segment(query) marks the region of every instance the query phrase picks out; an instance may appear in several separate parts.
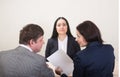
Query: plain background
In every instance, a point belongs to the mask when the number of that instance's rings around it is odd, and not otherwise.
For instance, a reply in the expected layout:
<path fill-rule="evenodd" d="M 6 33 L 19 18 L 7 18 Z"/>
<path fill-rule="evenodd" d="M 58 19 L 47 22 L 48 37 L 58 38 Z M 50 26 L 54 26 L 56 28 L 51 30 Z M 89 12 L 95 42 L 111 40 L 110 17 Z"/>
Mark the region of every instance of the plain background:
<path fill-rule="evenodd" d="M 119 42 L 118 37 L 118 0 L 0 0 L 0 51 L 5 50 L 12 49 L 19 45 L 19 31 L 27 24 L 32 23 L 40 25 L 44 30 L 45 33 L 44 38 L 45 43 L 40 53 L 41 54 L 44 56 L 46 44 L 49 37 L 50 39 L 52 32 L 54 23 L 57 18 L 63 16 L 61 17 L 65 17 L 69 22 L 72 34 L 76 37 L 76 26 L 80 23 L 86 20 L 90 20 L 94 22 L 99 28 L 101 31 L 102 37 L 106 44 L 110 44 L 114 47 L 115 51 L 114 51 L 117 61 L 118 59 L 118 51 L 119 45 L 118 47 Z"/>

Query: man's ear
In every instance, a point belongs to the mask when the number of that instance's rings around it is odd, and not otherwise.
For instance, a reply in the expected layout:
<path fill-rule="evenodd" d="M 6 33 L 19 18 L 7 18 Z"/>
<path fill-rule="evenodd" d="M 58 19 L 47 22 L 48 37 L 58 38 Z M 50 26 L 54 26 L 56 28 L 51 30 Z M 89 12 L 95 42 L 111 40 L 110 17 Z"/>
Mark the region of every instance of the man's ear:
<path fill-rule="evenodd" d="M 30 47 L 31 46 L 34 45 L 35 42 L 32 38 L 29 42 Z"/>

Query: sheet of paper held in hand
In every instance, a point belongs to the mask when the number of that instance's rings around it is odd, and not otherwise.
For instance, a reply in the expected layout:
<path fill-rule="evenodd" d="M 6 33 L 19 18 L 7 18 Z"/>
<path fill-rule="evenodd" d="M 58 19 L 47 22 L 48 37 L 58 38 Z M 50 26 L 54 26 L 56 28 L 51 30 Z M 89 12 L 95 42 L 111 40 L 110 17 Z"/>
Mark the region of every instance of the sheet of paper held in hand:
<path fill-rule="evenodd" d="M 72 74 L 74 67 L 73 66 L 73 62 L 71 58 L 62 50 L 57 50 L 57 51 L 47 58 L 47 61 L 48 59 L 50 63 L 51 62 L 56 68 L 58 66 L 62 68 L 64 73 L 68 75 Z"/>

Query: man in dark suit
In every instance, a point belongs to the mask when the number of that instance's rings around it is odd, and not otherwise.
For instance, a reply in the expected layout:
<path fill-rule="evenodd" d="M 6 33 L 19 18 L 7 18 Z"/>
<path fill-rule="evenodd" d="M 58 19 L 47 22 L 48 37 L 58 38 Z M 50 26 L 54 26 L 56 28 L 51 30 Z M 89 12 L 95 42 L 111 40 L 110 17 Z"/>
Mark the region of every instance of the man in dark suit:
<path fill-rule="evenodd" d="M 44 57 L 35 53 L 39 52 L 42 47 L 42 46 L 44 43 L 43 37 L 44 33 L 43 29 L 38 25 L 34 24 L 29 24 L 25 26 L 20 32 L 19 43 L 21 44 L 16 48 L 11 50 L 0 52 L 0 77 L 54 77 L 54 73 L 53 73 L 52 69 L 48 68 L 48 64 L 47 66 L 46 61 Z"/>

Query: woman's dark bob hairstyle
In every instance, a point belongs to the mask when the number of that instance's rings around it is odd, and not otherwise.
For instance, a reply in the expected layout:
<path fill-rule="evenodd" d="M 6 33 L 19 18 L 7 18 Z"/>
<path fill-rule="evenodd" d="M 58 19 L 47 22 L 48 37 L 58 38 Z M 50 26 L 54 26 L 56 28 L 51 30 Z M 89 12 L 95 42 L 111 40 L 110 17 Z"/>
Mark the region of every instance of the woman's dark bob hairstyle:
<path fill-rule="evenodd" d="M 76 28 L 78 31 L 85 39 L 88 43 L 91 42 L 97 41 L 101 43 L 103 43 L 103 40 L 102 40 L 100 31 L 96 25 L 91 21 L 84 21 L 83 23 L 79 24 Z"/>

